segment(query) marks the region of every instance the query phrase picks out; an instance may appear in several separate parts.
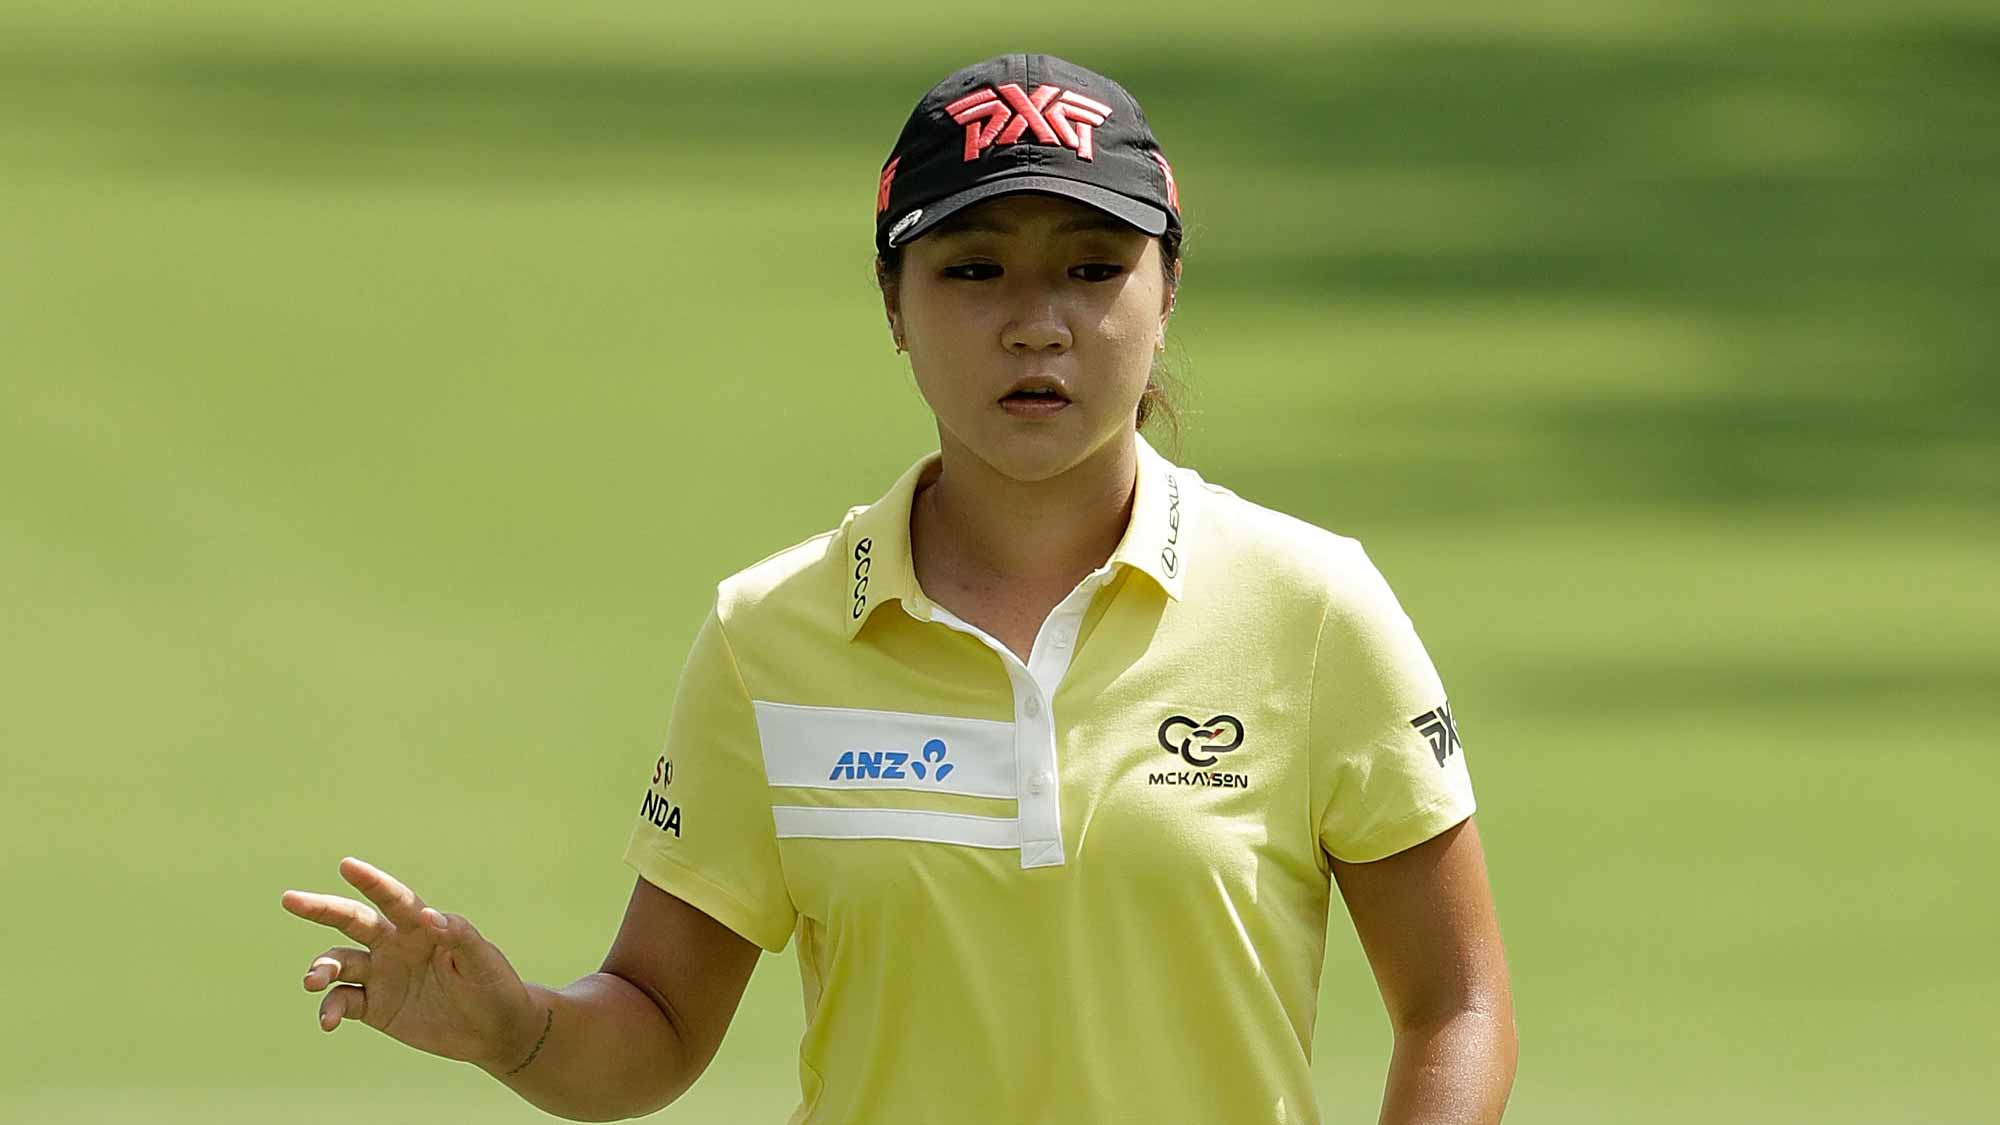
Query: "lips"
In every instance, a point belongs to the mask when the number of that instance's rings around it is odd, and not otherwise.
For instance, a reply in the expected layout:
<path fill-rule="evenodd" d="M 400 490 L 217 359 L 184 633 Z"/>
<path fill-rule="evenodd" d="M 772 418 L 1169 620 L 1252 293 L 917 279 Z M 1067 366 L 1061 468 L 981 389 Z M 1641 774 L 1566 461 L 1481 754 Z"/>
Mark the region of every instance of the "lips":
<path fill-rule="evenodd" d="M 1001 398 L 1000 402 L 1056 404 L 1069 402 L 1070 398 L 1061 381 L 1050 376 L 1033 376 L 1016 382 Z"/>
<path fill-rule="evenodd" d="M 998 401 L 998 407 L 1013 418 L 1031 422 L 1048 420 L 1060 416 L 1072 404 L 1067 391 L 1061 380 L 1048 376 L 1032 376 L 1016 382 Z"/>

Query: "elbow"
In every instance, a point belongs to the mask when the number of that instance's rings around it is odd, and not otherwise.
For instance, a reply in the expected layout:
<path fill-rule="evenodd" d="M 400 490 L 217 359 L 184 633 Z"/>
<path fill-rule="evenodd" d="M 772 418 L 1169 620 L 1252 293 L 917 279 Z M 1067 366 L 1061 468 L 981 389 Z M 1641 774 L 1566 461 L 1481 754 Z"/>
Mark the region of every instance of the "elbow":
<path fill-rule="evenodd" d="M 624 984 L 648 1000 L 657 1013 L 655 1049 L 648 1053 L 654 1061 L 646 1069 L 654 1079 L 648 1086 L 639 1106 L 628 1105 L 614 1116 L 596 1120 L 624 1120 L 649 1116 L 668 1106 L 688 1090 L 706 1067 L 714 1049 L 703 1051 L 696 1048 L 686 1023 L 668 997 L 647 983 L 609 970 L 599 970 Z"/>
<path fill-rule="evenodd" d="M 1421 1041 L 1445 1037 L 1485 1054 L 1511 1074 L 1518 1058 L 1519 1033 L 1511 998 L 1503 994 L 1495 997 L 1471 996 L 1458 998 L 1454 1001 L 1403 1011 L 1391 1022 L 1397 1040 Z"/>
<path fill-rule="evenodd" d="M 1408 997 L 1402 1003 L 1390 1005 L 1388 1012 L 1392 1028 L 1398 1034 L 1421 1033 L 1464 1020 L 1480 1021 L 1507 1028 L 1511 1036 L 1514 1026 L 1514 1016 L 1510 993 L 1506 990 L 1440 989 L 1431 994 Z"/>

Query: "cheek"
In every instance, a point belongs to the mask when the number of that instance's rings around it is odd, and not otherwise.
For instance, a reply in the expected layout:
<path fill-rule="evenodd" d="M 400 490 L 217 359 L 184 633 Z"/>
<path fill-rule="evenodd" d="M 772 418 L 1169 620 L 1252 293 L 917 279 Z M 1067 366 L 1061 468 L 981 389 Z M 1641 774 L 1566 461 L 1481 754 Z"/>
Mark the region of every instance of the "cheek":
<path fill-rule="evenodd" d="M 961 422 L 977 413 L 983 402 L 975 380 L 963 377 L 971 361 L 964 340 L 948 332 L 940 333 L 934 328 L 926 330 L 921 341 L 913 337 L 910 350 L 910 371 L 918 393 L 932 414 L 949 422 Z"/>
<path fill-rule="evenodd" d="M 1122 350 L 1148 351 L 1158 329 L 1144 308 L 1127 311 L 1116 323 L 1112 342 Z"/>
<path fill-rule="evenodd" d="M 904 291 L 902 306 L 906 327 L 913 340 L 921 336 L 929 346 L 958 347 L 994 315 L 994 310 L 963 294 L 935 284 L 918 284 Z"/>
<path fill-rule="evenodd" d="M 1137 369 L 1142 380 L 1151 367 L 1152 357 L 1159 330 L 1156 318 L 1146 302 L 1121 302 L 1119 306 L 1099 327 L 1099 339 L 1103 347 L 1118 355 L 1121 369 Z"/>

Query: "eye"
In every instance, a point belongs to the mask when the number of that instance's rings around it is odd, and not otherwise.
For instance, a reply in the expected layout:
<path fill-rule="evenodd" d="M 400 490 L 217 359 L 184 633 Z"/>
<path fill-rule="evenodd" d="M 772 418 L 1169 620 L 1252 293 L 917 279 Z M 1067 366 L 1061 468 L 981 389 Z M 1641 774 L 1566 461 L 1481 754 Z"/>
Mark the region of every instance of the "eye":
<path fill-rule="evenodd" d="M 1098 276 L 1085 276 L 1082 280 L 1094 282 L 1107 281 L 1123 272 L 1125 267 L 1110 263 L 1087 263 L 1076 267 L 1078 271 L 1102 271 Z"/>
<path fill-rule="evenodd" d="M 945 267 L 941 272 L 948 278 L 972 281 L 987 280 L 999 274 L 1001 268 L 994 263 L 974 262 Z"/>

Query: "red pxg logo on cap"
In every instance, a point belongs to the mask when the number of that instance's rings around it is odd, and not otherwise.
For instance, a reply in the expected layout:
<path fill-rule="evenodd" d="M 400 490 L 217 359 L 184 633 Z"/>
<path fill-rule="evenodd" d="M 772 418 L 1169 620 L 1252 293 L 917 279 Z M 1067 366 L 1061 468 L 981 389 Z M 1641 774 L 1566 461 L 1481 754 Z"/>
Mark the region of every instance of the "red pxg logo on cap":
<path fill-rule="evenodd" d="M 951 166 L 937 149 L 951 143 L 930 97 L 950 95 L 940 86 L 920 104 L 900 141 L 921 152 L 926 182 L 920 189 L 924 199 L 944 199 L 946 210 L 931 221 L 965 205 L 967 193 L 981 188 L 979 199 L 993 194 L 999 180 L 1018 175 L 1077 181 L 1134 200 L 1135 207 L 1099 206 L 1148 230 L 1161 223 L 1160 209 L 1171 224 L 1180 207 L 1173 171 L 1135 108 L 1113 127 L 1116 143 L 1102 165 L 1095 161 L 1094 130 L 1107 126 L 1115 107 L 1055 83 L 1033 84 L 1031 90 L 1011 81 L 985 84 L 941 107 L 944 116 L 964 128 L 961 165 Z M 963 166 L 977 161 L 998 145 L 1040 145 L 1070 149 L 1082 163 L 1022 161 L 987 175 Z M 875 203 L 878 225 L 889 208 L 903 154 L 896 155 L 881 169 Z M 886 232 L 888 246 L 925 215 L 925 207 L 916 207 Z M 1163 184 L 1141 170 L 1148 159 L 1158 168 Z M 991 74 L 996 59 L 971 68 Z M 1088 194 L 1057 192 L 1092 202 Z M 1072 80 L 1091 86 L 1089 78 Z M 1062 61 L 1044 59 L 1045 65 Z"/>
<path fill-rule="evenodd" d="M 989 145 L 1017 143 L 1026 131 L 1033 129 L 1037 143 L 1062 145 L 1075 151 L 1080 160 L 1093 160 L 1092 127 L 1105 124 L 1113 107 L 1051 84 L 1038 85 L 1030 95 L 1017 84 L 1007 83 L 996 88 L 986 86 L 944 107 L 955 121 L 966 126 L 964 161 L 974 161 Z"/>

